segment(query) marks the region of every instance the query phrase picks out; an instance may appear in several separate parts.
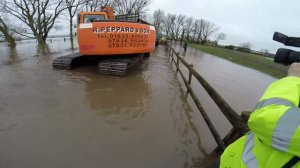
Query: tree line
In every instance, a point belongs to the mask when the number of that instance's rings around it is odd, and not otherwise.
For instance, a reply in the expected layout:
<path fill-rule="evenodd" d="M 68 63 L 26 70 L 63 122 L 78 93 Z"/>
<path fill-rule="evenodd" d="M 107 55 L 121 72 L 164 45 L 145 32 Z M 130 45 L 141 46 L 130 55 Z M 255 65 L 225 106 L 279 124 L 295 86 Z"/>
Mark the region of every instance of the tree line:
<path fill-rule="evenodd" d="M 70 39 L 73 40 L 73 24 L 74 18 L 78 12 L 83 10 L 88 11 L 99 11 L 101 6 L 113 6 L 116 14 L 142 13 L 146 11 L 150 3 L 150 0 L 0 0 L 0 37 L 4 38 L 7 43 L 12 47 L 16 45 L 15 38 L 17 36 L 28 37 L 26 38 L 37 39 L 39 44 L 45 43 L 50 31 L 57 26 L 56 24 L 59 18 L 63 16 L 67 16 L 69 23 L 70 35 Z"/>
<path fill-rule="evenodd" d="M 182 42 L 185 41 L 204 45 L 208 43 L 208 42 L 212 45 L 217 46 L 220 40 L 226 40 L 226 34 L 220 31 L 220 27 L 214 23 L 208 20 L 200 18 L 189 17 L 185 15 L 181 14 L 177 14 L 165 13 L 165 11 L 159 9 L 155 10 L 151 17 L 152 22 L 156 29 L 158 33 L 165 35 L 169 39 Z M 249 42 L 239 43 L 239 46 L 232 46 L 234 45 L 225 46 L 225 48 L 232 50 L 237 50 L 245 52 L 251 52 L 251 48 L 254 46 Z M 268 50 L 263 49 L 259 52 L 263 55 L 269 55 Z"/>
<path fill-rule="evenodd" d="M 139 13 L 143 17 L 145 17 L 147 9 L 151 2 L 151 0 L 0 0 L 0 38 L 4 39 L 8 44 L 10 46 L 14 47 L 16 44 L 16 37 L 24 37 L 37 40 L 41 44 L 45 43 L 50 31 L 54 28 L 59 29 L 58 22 L 59 18 L 68 21 L 70 36 L 70 40 L 73 41 L 73 35 L 74 19 L 79 11 L 99 11 L 102 6 L 113 6 L 116 15 L 135 13 Z M 226 39 L 226 35 L 218 30 L 221 28 L 214 23 L 205 19 L 190 17 L 180 14 L 165 13 L 162 9 L 158 9 L 148 18 L 152 24 L 156 27 L 158 34 L 165 34 L 169 39 L 204 44 L 210 42 L 217 46 L 219 41 Z M 250 51 L 252 46 L 250 42 L 246 43 L 241 43 L 239 47 L 236 47 L 244 51 Z M 237 48 L 234 46 L 228 46 L 231 48 Z"/>
<path fill-rule="evenodd" d="M 15 37 L 23 37 L 35 39 L 40 43 L 45 43 L 50 31 L 54 28 L 59 29 L 58 22 L 59 18 L 63 19 L 68 22 L 71 42 L 73 38 L 74 19 L 79 11 L 99 11 L 101 6 L 113 6 L 116 15 L 119 15 L 133 13 L 145 13 L 152 0 L 0 0 L 0 37 L 4 39 L 11 46 L 16 46 Z M 159 9 L 154 11 L 150 18 L 150 22 L 155 26 L 158 33 L 160 34 L 164 34 L 170 39 L 183 41 L 184 40 L 191 42 L 205 44 L 209 41 L 217 45 L 220 40 L 225 40 L 226 36 L 225 34 L 219 31 L 219 27 L 212 22 L 204 19 L 200 19 L 180 14 L 179 15 L 167 13 L 166 15 L 163 10 Z"/>
<path fill-rule="evenodd" d="M 212 41 L 216 46 L 220 40 L 226 40 L 226 35 L 218 30 L 221 28 L 214 23 L 210 21 L 203 19 L 198 19 L 193 17 L 189 17 L 185 15 L 179 14 L 178 15 L 174 14 L 166 13 L 163 10 L 159 9 L 153 12 L 152 18 L 152 22 L 156 29 L 159 34 L 164 34 L 168 38 L 177 41 L 186 41 L 205 45 L 208 41 Z M 209 39 L 214 35 L 213 40 Z"/>

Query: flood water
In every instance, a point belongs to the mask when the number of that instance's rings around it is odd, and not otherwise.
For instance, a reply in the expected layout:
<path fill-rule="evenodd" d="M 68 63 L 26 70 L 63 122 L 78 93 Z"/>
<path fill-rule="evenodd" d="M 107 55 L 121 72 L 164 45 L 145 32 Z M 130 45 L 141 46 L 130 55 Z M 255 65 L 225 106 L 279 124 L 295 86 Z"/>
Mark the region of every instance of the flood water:
<path fill-rule="evenodd" d="M 86 167 L 93 168 L 105 167 L 110 168 L 131 168 L 135 167 L 152 168 L 169 168 L 203 167 L 209 164 L 210 154 L 216 146 L 213 138 L 203 120 L 189 96 L 185 94 L 186 90 L 180 78 L 171 67 L 163 46 L 152 53 L 150 58 L 130 71 L 127 77 L 117 77 L 98 74 L 96 66 L 92 65 L 83 66 L 71 71 L 52 69 L 51 62 L 55 57 L 78 51 L 71 49 L 70 43 L 61 39 L 55 39 L 46 46 L 40 47 L 34 42 L 23 42 L 14 49 L 7 48 L 4 44 L 0 44 L 0 168 L 63 168 L 67 167 L 78 168 Z M 185 56 L 208 81 L 228 102 L 238 112 L 252 109 L 266 87 L 275 79 L 261 73 L 189 48 Z M 200 86 L 193 79 L 193 87 L 198 88 L 196 92 L 209 115 L 216 124 L 217 130 L 224 137 L 231 127 Z"/>

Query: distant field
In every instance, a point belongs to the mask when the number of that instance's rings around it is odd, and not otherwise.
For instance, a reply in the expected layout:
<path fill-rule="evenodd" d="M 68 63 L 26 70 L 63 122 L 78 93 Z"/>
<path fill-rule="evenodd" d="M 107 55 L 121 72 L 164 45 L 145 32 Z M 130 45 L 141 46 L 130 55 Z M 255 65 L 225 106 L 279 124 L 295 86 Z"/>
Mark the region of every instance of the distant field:
<path fill-rule="evenodd" d="M 199 45 L 193 44 L 191 44 L 191 47 L 210 54 L 223 58 L 235 63 L 251 68 L 255 69 L 262 72 L 270 75 L 276 78 L 281 78 L 285 76 L 286 76 L 287 70 L 287 66 L 282 65 L 280 64 L 274 63 L 272 59 L 257 55 L 238 51 L 208 46 Z"/>

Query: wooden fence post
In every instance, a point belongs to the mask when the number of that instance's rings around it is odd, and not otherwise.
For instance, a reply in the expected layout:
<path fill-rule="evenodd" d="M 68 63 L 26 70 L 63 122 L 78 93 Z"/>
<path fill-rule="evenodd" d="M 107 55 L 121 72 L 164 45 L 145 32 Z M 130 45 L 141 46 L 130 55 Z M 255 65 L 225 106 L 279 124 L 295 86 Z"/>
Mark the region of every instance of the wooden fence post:
<path fill-rule="evenodd" d="M 176 64 L 177 68 L 177 73 L 179 69 L 179 53 L 175 53 L 175 54 L 177 58 L 177 64 L 176 62 L 177 66 Z"/>
<path fill-rule="evenodd" d="M 188 84 L 191 85 L 192 75 L 192 73 L 189 69 L 189 73 Z M 193 64 L 190 64 L 190 67 L 193 68 Z"/>

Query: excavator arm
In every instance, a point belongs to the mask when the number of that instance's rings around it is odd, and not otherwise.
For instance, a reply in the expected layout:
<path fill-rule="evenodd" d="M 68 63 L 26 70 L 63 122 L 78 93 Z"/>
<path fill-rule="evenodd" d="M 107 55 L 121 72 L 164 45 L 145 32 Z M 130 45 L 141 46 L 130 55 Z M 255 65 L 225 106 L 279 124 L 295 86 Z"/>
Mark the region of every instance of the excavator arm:
<path fill-rule="evenodd" d="M 107 14 L 108 18 L 108 20 L 115 20 L 115 17 L 114 12 L 112 7 L 104 6 L 105 7 L 101 7 L 101 12 L 105 12 Z"/>

